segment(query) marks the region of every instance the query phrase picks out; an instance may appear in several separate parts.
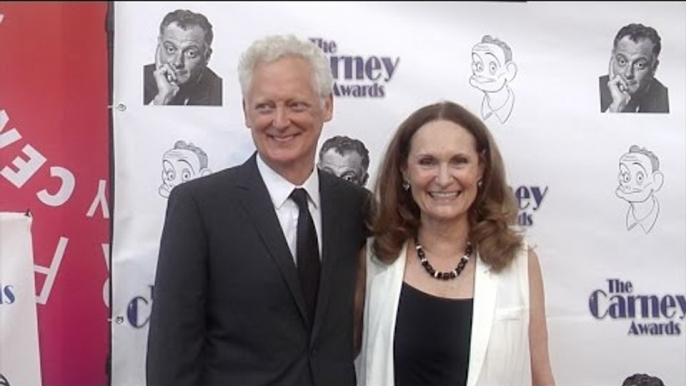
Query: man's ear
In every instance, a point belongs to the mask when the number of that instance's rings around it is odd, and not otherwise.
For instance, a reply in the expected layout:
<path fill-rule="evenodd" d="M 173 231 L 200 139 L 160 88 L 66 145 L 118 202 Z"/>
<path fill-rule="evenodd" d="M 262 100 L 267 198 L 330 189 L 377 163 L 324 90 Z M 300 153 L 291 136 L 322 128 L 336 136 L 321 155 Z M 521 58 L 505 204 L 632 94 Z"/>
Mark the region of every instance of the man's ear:
<path fill-rule="evenodd" d="M 207 66 L 211 57 L 213 51 L 209 46 L 206 50 L 205 57 L 205 65 Z"/>
<path fill-rule="evenodd" d="M 246 127 L 250 129 L 250 125 L 248 117 L 248 111 L 247 113 L 246 103 L 245 99 L 242 99 L 242 106 L 244 117 L 244 123 Z"/>
<path fill-rule="evenodd" d="M 333 94 L 332 94 L 325 97 L 324 98 L 324 122 L 326 122 L 330 121 L 333 117 L 333 109 L 334 107 Z"/>
<path fill-rule="evenodd" d="M 655 76 L 655 74 L 660 62 L 658 59 L 655 59 L 654 63 L 652 67 L 652 75 Z"/>
<path fill-rule="evenodd" d="M 514 79 L 517 73 L 517 67 L 515 63 L 511 61 L 508 61 L 506 65 L 506 79 L 510 82 Z"/>
<path fill-rule="evenodd" d="M 664 182 L 664 176 L 662 172 L 658 170 L 653 173 L 654 186 L 653 191 L 655 192 L 660 190 Z"/>

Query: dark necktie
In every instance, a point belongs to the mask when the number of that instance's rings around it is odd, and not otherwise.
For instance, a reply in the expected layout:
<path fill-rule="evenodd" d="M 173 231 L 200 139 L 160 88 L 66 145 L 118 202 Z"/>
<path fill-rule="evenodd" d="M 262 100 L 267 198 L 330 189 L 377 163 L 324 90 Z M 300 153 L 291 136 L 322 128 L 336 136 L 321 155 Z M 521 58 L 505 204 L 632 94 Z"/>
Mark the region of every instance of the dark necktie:
<path fill-rule="evenodd" d="M 320 269 L 321 265 L 319 257 L 318 245 L 318 241 L 314 223 L 308 208 L 308 200 L 307 192 L 301 188 L 297 188 L 292 191 L 291 197 L 298 206 L 299 212 L 297 227 L 296 252 L 297 268 L 301 285 L 305 299 L 310 322 L 312 324 L 315 313 L 320 276 Z"/>

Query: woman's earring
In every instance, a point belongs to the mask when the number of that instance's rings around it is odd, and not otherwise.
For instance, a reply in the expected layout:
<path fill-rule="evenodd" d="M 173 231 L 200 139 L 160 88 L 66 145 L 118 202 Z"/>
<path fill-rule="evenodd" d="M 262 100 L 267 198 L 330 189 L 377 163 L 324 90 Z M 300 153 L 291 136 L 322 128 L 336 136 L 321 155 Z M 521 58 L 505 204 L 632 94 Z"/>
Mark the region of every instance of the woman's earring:
<path fill-rule="evenodd" d="M 410 189 L 410 185 L 408 181 L 407 180 L 403 180 L 402 185 L 403 190 L 408 191 Z"/>
<path fill-rule="evenodd" d="M 479 189 L 482 187 L 483 183 L 482 179 L 481 181 L 480 179 L 477 183 L 478 190 Z"/>

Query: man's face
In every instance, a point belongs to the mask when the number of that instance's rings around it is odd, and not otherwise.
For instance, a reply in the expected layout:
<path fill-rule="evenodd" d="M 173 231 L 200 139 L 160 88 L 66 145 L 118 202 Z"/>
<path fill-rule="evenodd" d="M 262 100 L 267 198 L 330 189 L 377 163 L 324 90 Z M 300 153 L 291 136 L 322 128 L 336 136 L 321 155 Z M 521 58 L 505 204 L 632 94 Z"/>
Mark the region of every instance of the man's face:
<path fill-rule="evenodd" d="M 364 186 L 368 176 L 362 165 L 362 157 L 355 151 L 350 151 L 346 152 L 342 155 L 338 153 L 335 149 L 331 148 L 322 155 L 318 166 L 322 170 L 329 173 L 352 182 L 360 186 Z"/>
<path fill-rule="evenodd" d="M 653 54 L 654 43 L 650 40 L 646 38 L 640 39 L 636 43 L 627 36 L 624 36 L 617 44 L 613 51 L 610 63 L 610 76 L 613 77 L 618 73 L 626 82 L 628 87 L 627 91 L 631 96 L 644 91 L 653 79 L 658 62 L 657 58 Z"/>
<path fill-rule="evenodd" d="M 473 74 L 470 80 L 470 84 L 474 87 L 486 92 L 496 92 L 503 88 L 509 79 L 505 56 L 502 48 L 494 44 L 488 43 L 480 43 L 474 46 L 472 53 L 472 68 Z"/>
<path fill-rule="evenodd" d="M 201 27 L 197 26 L 192 26 L 182 29 L 175 22 L 168 25 L 164 30 L 158 41 L 158 58 L 159 64 L 163 64 L 167 63 L 173 68 L 176 75 L 176 83 L 180 85 L 188 84 L 196 81 L 207 64 L 209 57 L 210 49 L 205 44 L 205 33 Z"/>
<path fill-rule="evenodd" d="M 333 112 L 333 101 L 331 95 L 323 101 L 315 90 L 311 67 L 307 61 L 297 57 L 286 57 L 271 63 L 262 63 L 256 67 L 253 74 L 252 83 L 243 103 L 246 126 L 251 129 L 253 141 L 262 160 L 278 173 L 288 179 L 288 176 L 308 174 L 313 169 L 317 143 L 324 123 L 331 120 Z"/>
<path fill-rule="evenodd" d="M 198 157 L 193 151 L 186 149 L 172 149 L 165 153 L 163 160 L 163 168 L 162 177 L 163 183 L 159 190 L 169 193 L 175 186 L 188 181 L 201 175 L 202 170 Z"/>
<path fill-rule="evenodd" d="M 655 175 L 652 171 L 652 165 L 648 156 L 640 153 L 627 153 L 620 158 L 619 170 L 619 186 L 616 192 L 619 197 L 629 202 L 641 202 L 645 201 L 657 190 L 661 187 L 660 181 L 655 181 Z"/>

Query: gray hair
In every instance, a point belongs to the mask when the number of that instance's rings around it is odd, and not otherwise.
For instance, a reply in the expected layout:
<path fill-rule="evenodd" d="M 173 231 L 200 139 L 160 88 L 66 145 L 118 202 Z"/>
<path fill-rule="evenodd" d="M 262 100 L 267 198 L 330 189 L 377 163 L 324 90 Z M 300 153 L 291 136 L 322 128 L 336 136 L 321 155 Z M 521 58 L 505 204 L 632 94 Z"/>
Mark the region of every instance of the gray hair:
<path fill-rule="evenodd" d="M 243 97 L 247 95 L 252 82 L 253 73 L 258 64 L 271 63 L 286 57 L 297 57 L 301 58 L 310 64 L 313 70 L 313 80 L 315 91 L 323 98 L 330 96 L 333 91 L 333 78 L 328 58 L 318 46 L 309 40 L 300 39 L 292 35 L 271 35 L 256 41 L 242 54 L 238 67 L 239 80 Z"/>

